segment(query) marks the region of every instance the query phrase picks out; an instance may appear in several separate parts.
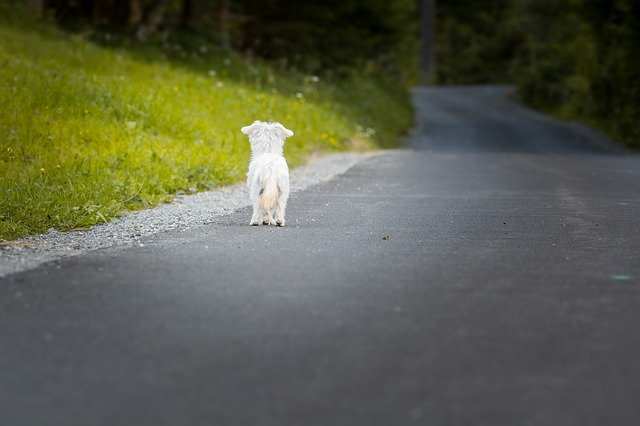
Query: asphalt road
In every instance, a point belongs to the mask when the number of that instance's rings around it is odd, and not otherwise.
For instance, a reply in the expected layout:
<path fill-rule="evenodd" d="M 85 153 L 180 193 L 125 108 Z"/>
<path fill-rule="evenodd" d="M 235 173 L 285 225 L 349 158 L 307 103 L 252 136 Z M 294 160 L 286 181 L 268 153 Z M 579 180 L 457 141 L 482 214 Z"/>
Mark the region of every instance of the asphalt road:
<path fill-rule="evenodd" d="M 368 159 L 336 179 L 292 196 L 286 228 L 246 226 L 251 212 L 243 210 L 186 233 L 163 234 L 146 241 L 144 247 L 101 251 L 47 265 L 0 280 L 0 425 L 122 426 L 272 426 L 533 425 L 640 425 L 640 157 L 617 153 L 607 141 L 579 127 L 559 124 L 509 102 L 503 88 L 417 89 L 418 125 L 410 140 L 411 148 Z"/>

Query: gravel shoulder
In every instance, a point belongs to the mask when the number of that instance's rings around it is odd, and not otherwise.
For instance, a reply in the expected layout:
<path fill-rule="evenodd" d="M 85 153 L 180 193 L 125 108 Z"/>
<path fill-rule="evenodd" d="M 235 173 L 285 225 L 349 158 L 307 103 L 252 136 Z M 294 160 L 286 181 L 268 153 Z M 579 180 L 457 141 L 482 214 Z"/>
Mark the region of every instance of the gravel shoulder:
<path fill-rule="evenodd" d="M 93 250 L 114 247 L 127 247 L 133 245 L 142 245 L 141 240 L 146 237 L 167 231 L 186 230 L 195 226 L 211 223 L 216 218 L 250 205 L 246 188 L 243 182 L 214 190 L 195 194 L 176 197 L 173 202 L 145 210 L 127 213 L 111 222 L 80 231 L 62 232 L 51 229 L 48 233 L 32 236 L 0 245 L 0 277 L 34 268 L 43 263 L 66 257 L 77 256 Z M 291 171 L 291 192 L 297 192 L 330 179 L 344 172 L 362 160 L 378 154 L 374 153 L 341 153 L 312 158 L 307 164 Z"/>

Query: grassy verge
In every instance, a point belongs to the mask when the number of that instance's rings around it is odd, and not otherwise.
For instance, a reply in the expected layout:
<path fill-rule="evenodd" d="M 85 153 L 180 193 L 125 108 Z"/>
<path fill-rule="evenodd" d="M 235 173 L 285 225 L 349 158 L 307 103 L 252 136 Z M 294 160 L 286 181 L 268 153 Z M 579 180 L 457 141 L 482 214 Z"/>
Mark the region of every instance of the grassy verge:
<path fill-rule="evenodd" d="M 176 193 L 203 190 L 243 179 L 250 149 L 239 128 L 256 119 L 281 121 L 297 134 L 286 142 L 286 155 L 292 166 L 298 165 L 313 151 L 343 150 L 357 147 L 391 146 L 410 124 L 412 113 L 405 90 L 386 85 L 369 76 L 357 76 L 332 82 L 244 58 L 229 52 L 213 51 L 205 42 L 194 49 L 185 49 L 183 43 L 170 40 L 151 46 L 112 46 L 88 41 L 85 36 L 63 33 L 50 25 L 13 17 L 0 19 L 0 200 L 0 239 L 12 239 L 52 228 L 68 230 L 107 221 L 127 210 L 144 208 L 170 200 Z M 103 35 L 103 43 L 111 37 Z"/>

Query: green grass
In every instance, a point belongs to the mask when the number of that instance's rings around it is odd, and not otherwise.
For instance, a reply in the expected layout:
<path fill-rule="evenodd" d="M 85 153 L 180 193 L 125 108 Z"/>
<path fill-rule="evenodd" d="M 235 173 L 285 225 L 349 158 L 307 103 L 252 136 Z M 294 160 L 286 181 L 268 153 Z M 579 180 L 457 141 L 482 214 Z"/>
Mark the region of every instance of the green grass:
<path fill-rule="evenodd" d="M 392 146 L 411 123 L 412 112 L 404 89 L 377 81 L 372 75 L 355 76 L 331 82 L 244 58 L 230 52 L 213 51 L 205 44 L 189 50 L 174 41 L 141 46 L 119 42 L 108 46 L 87 40 L 88 36 L 65 33 L 48 24 L 0 17 L 0 220 L 0 239 L 13 239 L 52 228 L 68 230 L 107 221 L 127 210 L 145 208 L 171 200 L 176 193 L 204 190 L 241 180 L 245 175 L 250 145 L 238 129 L 256 119 L 280 121 L 297 133 L 285 144 L 285 153 L 292 167 L 301 164 L 311 152 Z"/>

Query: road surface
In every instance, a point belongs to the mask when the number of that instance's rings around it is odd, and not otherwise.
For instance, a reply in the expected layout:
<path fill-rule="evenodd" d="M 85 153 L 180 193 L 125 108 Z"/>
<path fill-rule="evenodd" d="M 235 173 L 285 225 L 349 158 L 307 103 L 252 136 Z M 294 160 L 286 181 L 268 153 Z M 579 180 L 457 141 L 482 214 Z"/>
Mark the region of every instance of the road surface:
<path fill-rule="evenodd" d="M 417 126 L 407 148 L 368 159 L 336 179 L 297 194 L 290 201 L 287 228 L 247 227 L 250 212 L 245 209 L 188 232 L 163 234 L 147 240 L 143 247 L 102 251 L 41 266 L 0 280 L 0 411 L 3 425 L 120 426 L 250 426 L 555 425 L 564 426 L 639 425 L 640 417 L 640 157 L 620 154 L 609 142 L 577 126 L 559 124 L 510 102 L 506 87 L 416 89 Z"/>

